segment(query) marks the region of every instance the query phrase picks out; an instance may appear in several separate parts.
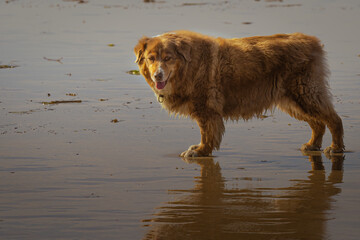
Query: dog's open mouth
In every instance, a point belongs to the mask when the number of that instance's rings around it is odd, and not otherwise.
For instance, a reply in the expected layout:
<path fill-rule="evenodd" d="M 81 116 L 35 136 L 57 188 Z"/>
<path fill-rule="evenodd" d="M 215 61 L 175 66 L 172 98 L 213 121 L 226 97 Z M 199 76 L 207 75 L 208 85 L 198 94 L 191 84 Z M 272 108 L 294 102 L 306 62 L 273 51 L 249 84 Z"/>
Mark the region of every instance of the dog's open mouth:
<path fill-rule="evenodd" d="M 167 83 L 167 79 L 166 81 L 160 82 L 156 82 L 156 88 L 159 90 L 163 89 L 166 85 Z"/>
<path fill-rule="evenodd" d="M 155 85 L 158 90 L 160 90 L 164 89 L 168 81 L 171 76 L 172 72 L 170 72 L 167 79 L 164 81 L 159 82 L 155 82 Z"/>

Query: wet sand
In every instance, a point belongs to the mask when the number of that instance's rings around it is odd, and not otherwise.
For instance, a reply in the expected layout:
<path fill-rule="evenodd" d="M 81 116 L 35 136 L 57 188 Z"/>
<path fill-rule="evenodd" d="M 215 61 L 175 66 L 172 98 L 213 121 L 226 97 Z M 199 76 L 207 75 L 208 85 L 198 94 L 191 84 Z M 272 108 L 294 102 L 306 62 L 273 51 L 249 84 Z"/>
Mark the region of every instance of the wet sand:
<path fill-rule="evenodd" d="M 356 1 L 244 1 L 156 1 L 152 4 L 141 1 L 72 1 L 9 0 L 0 2 L 0 145 L 0 239 L 310 239 L 357 239 L 360 234 L 359 226 L 360 134 L 360 33 L 357 29 L 360 21 L 360 4 Z M 266 113 L 266 117 L 245 122 L 228 122 L 220 151 L 214 152 L 215 157 L 188 161 L 183 160 L 177 156 L 190 145 L 199 142 L 200 134 L 195 121 L 170 117 L 160 106 L 143 78 L 126 72 L 137 68 L 132 50 L 138 39 L 143 35 L 151 36 L 174 29 L 187 29 L 215 36 L 228 37 L 241 37 L 279 33 L 302 32 L 319 37 L 324 43 L 331 72 L 330 83 L 336 109 L 343 120 L 347 153 L 328 159 L 322 153 L 304 157 L 299 148 L 310 136 L 311 132 L 307 124 L 291 118 L 282 112 Z M 323 147 L 330 144 L 330 135 L 327 129 Z"/>

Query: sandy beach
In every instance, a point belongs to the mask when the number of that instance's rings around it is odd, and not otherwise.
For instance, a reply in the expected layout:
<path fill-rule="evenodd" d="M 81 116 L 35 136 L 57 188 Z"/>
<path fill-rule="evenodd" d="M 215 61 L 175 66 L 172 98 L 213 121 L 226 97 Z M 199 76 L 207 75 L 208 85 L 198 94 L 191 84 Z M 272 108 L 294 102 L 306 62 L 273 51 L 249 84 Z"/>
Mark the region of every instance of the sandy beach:
<path fill-rule="evenodd" d="M 184 1 L 166 0 L 145 1 L 87 0 L 2 0 L 0 7 L 0 239 L 195 239 L 276 239 L 357 240 L 360 234 L 360 191 L 358 185 L 360 178 L 360 30 L 360 2 L 356 0 L 335 1 L 285 0 L 229 0 L 225 1 L 205 0 Z M 285 33 L 301 32 L 318 37 L 324 44 L 331 73 L 329 81 L 335 107 L 344 124 L 346 153 L 328 158 L 320 152 L 304 156 L 299 147 L 310 138 L 311 130 L 307 123 L 297 121 L 281 111 L 266 112 L 261 119 L 226 123 L 226 130 L 220 150 L 215 152 L 213 157 L 185 160 L 178 155 L 190 145 L 199 142 L 200 135 L 197 123 L 189 119 L 170 116 L 160 105 L 143 77 L 128 71 L 137 70 L 133 48 L 142 36 L 153 36 L 176 29 L 185 29 L 219 37 L 234 38 Z M 331 143 L 331 135 L 327 129 L 323 144 L 324 148 Z"/>

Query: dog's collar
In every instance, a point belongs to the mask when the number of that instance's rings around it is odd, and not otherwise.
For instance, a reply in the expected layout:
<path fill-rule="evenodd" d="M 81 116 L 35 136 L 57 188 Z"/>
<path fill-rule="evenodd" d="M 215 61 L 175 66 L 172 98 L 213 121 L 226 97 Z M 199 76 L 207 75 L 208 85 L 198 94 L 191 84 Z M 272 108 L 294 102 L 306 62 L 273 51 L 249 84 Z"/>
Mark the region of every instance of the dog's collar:
<path fill-rule="evenodd" d="M 159 103 L 163 103 L 165 100 L 165 96 L 161 94 L 160 95 L 159 94 L 157 99 Z"/>

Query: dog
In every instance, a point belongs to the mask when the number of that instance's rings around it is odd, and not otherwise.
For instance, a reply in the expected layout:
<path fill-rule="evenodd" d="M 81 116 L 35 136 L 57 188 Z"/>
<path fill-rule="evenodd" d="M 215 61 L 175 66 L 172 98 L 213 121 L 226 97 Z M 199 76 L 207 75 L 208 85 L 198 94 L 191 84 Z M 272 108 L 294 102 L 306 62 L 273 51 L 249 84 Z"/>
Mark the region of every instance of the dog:
<path fill-rule="evenodd" d="M 155 94 L 161 105 L 171 113 L 188 117 L 196 121 L 200 129 L 201 137 L 200 144 L 191 146 L 179 156 L 187 158 L 207 156 L 211 155 L 214 149 L 218 150 L 225 130 L 224 120 L 247 120 L 253 117 L 259 117 L 267 110 L 272 110 L 277 107 L 298 120 L 306 121 L 312 129 L 312 135 L 309 141 L 301 146 L 302 151 L 320 151 L 326 125 L 332 134 L 332 144 L 323 151 L 327 154 L 342 153 L 345 149 L 343 138 L 343 128 L 342 121 L 334 109 L 332 99 L 327 80 L 329 74 L 322 43 L 315 37 L 299 33 L 226 39 L 212 37 L 184 30 L 165 33 L 154 37 L 142 37 L 134 49 L 139 70 Z"/>

